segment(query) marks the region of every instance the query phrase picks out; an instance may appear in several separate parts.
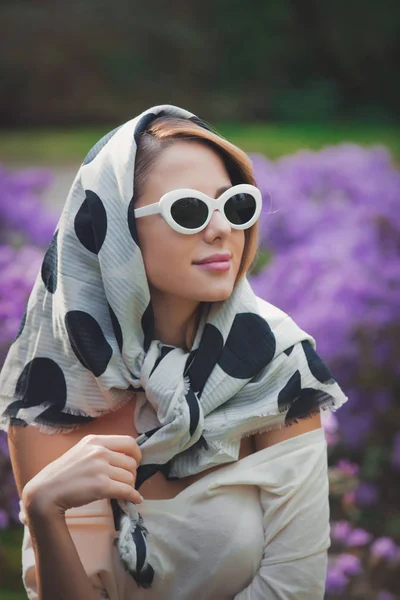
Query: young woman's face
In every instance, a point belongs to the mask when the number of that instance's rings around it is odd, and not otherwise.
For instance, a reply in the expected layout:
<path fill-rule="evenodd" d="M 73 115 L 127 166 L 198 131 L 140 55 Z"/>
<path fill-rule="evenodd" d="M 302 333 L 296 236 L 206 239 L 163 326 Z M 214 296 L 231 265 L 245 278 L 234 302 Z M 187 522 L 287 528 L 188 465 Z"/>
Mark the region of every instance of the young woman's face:
<path fill-rule="evenodd" d="M 240 264 L 244 248 L 245 235 L 243 230 L 233 229 L 218 210 L 213 213 L 210 223 L 207 227 L 198 233 L 187 235 L 175 231 L 168 225 L 160 214 L 151 215 L 138 218 L 136 222 L 138 235 L 150 290 L 154 289 L 158 293 L 178 296 L 192 301 L 209 302 L 225 300 L 231 295 Z M 142 196 L 135 205 L 135 209 L 158 201 L 166 192 L 180 188 L 190 188 L 198 190 L 213 198 L 219 196 L 222 192 L 216 193 L 219 188 L 233 186 L 222 160 L 214 150 L 200 143 L 179 140 L 163 152 L 146 185 Z M 231 257 L 229 269 L 224 271 L 215 271 L 193 264 L 215 253 L 230 253 Z"/>

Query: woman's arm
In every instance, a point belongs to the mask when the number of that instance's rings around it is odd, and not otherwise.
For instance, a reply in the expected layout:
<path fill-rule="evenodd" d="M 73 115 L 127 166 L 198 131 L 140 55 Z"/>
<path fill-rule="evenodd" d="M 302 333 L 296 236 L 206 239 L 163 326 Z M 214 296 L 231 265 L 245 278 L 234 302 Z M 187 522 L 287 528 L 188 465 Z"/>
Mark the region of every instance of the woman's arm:
<path fill-rule="evenodd" d="M 27 595 L 31 600 L 64 599 L 72 600 L 79 597 L 91 599 L 96 592 L 96 588 L 106 588 L 112 597 L 116 598 L 112 558 L 112 533 L 114 529 L 112 514 L 108 514 L 106 501 L 101 507 L 96 503 L 68 511 L 64 516 L 38 513 L 24 490 L 27 483 L 49 464 L 59 458 L 88 434 L 110 434 L 133 435 L 132 426 L 132 411 L 134 406 L 133 401 L 120 409 L 97 419 L 67 434 L 47 434 L 40 431 L 38 427 L 31 425 L 24 427 L 8 426 L 8 443 L 13 473 L 22 503 L 22 522 L 25 526 L 22 553 L 22 576 Z M 75 586 L 83 581 L 82 567 L 91 586 L 89 595 L 75 593 L 69 594 L 70 585 Z M 58 569 L 63 569 L 65 580 L 68 586 L 64 594 Z M 51 588 L 58 576 L 57 594 L 52 595 Z M 30 502 L 29 515 L 25 502 Z M 67 557 L 67 560 L 58 560 L 59 556 Z"/>
<path fill-rule="evenodd" d="M 28 523 L 35 555 L 36 573 L 36 581 L 38 596 L 40 600 L 88 600 L 98 600 L 98 596 L 94 590 L 92 584 L 88 578 L 66 524 L 64 515 L 56 511 L 52 511 L 44 505 L 39 503 L 33 498 L 24 498 Z"/>

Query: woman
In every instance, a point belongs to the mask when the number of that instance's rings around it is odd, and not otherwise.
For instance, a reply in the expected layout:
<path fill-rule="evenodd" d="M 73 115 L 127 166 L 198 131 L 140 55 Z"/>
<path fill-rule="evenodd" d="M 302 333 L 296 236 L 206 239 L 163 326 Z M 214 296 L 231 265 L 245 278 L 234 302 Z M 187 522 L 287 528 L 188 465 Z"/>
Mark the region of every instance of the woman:
<path fill-rule="evenodd" d="M 102 138 L 88 154 L 75 179 L 31 295 L 20 329 L 0 373 L 1 426 L 8 431 L 11 460 L 21 499 L 20 519 L 25 525 L 22 560 L 24 583 L 30 598 L 119 599 L 320 599 L 324 594 L 328 547 L 330 543 L 326 443 L 320 419 L 320 409 L 336 409 L 348 400 L 315 350 L 315 340 L 280 309 L 254 295 L 246 277 L 256 257 L 261 199 L 248 157 L 192 113 L 176 106 L 162 105 L 150 108 Z"/>

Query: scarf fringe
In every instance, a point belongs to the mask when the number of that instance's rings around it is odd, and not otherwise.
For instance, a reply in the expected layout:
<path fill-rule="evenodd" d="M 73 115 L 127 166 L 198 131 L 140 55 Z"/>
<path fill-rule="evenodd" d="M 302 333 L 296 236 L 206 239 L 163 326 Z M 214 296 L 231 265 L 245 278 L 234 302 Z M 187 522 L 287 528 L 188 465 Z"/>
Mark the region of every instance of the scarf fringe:
<path fill-rule="evenodd" d="M 321 411 L 329 411 L 335 412 L 345 403 L 347 398 L 339 399 L 333 398 L 320 403 L 306 414 L 288 419 L 275 424 L 269 425 L 263 428 L 257 427 L 250 431 L 245 433 L 236 441 L 240 441 L 241 437 L 249 437 L 256 434 L 260 434 L 275 430 L 280 430 L 286 427 L 290 427 L 299 423 L 299 421 L 306 419 L 311 419 L 315 414 L 319 414 Z M 288 411 L 293 404 L 289 404 L 281 406 L 279 412 L 284 413 Z M 270 416 L 277 413 L 273 412 L 259 415 L 261 418 Z"/>
<path fill-rule="evenodd" d="M 37 428 L 40 432 L 48 435 L 61 434 L 67 434 L 80 429 L 83 423 L 72 425 L 51 425 L 45 420 L 41 418 L 41 414 L 39 414 L 29 423 L 22 419 L 15 418 L 15 422 L 13 425 L 20 427 L 31 425 Z M 94 416 L 76 407 L 65 406 L 61 412 L 67 415 L 89 417 L 95 419 L 106 414 L 119 410 L 134 398 L 135 393 L 134 391 L 129 394 L 131 395 L 123 394 L 122 400 L 115 406 L 109 407 L 105 410 L 101 411 Z M 0 417 L 0 431 L 11 425 L 11 421 L 13 417 L 9 416 L 4 417 Z M 43 412 L 48 408 L 53 406 L 50 402 L 45 402 L 39 406 L 43 407 Z M 127 390 L 121 390 L 122 392 Z"/>
<path fill-rule="evenodd" d="M 184 379 L 183 390 L 180 401 L 181 400 L 182 402 L 184 400 L 187 393 L 189 392 L 190 388 L 190 380 L 188 376 L 186 374 L 183 379 Z"/>
<path fill-rule="evenodd" d="M 147 549 L 147 541 L 148 531 L 144 524 L 143 519 L 139 512 L 135 503 L 126 501 L 119 501 L 118 503 L 123 513 L 120 520 L 120 532 L 119 537 L 115 540 L 124 569 L 131 575 L 136 582 L 138 586 L 146 589 L 151 587 L 154 577 L 154 569 L 149 563 L 147 559 L 148 554 Z M 138 540 L 142 547 L 142 552 L 144 559 L 141 569 L 137 570 L 138 561 L 137 544 Z"/>
<path fill-rule="evenodd" d="M 49 435 L 60 434 L 67 434 L 73 431 L 77 430 L 81 428 L 82 424 L 79 424 L 71 426 L 50 426 L 47 422 L 41 421 L 39 415 L 35 420 L 29 423 L 26 422 L 21 419 L 20 422 L 16 421 L 11 425 L 18 427 L 25 427 L 29 425 L 33 426 L 41 432 Z M 6 426 L 10 426 L 11 424 L 12 417 L 2 417 L 0 420 L 0 430 Z"/>
<path fill-rule="evenodd" d="M 133 578 L 139 587 L 146 588 L 150 588 L 154 578 L 154 568 L 148 563 L 147 541 L 148 531 L 143 522 L 143 518 L 138 511 L 136 503 L 131 502 L 117 501 L 123 513 L 120 520 L 120 534 L 116 541 L 121 561 L 125 569 Z M 189 377 L 184 374 L 183 381 L 183 388 L 178 405 L 185 400 L 185 396 L 189 392 L 191 383 Z M 143 546 L 141 554 L 145 556 L 141 569 L 137 570 L 138 558 L 138 543 Z"/>

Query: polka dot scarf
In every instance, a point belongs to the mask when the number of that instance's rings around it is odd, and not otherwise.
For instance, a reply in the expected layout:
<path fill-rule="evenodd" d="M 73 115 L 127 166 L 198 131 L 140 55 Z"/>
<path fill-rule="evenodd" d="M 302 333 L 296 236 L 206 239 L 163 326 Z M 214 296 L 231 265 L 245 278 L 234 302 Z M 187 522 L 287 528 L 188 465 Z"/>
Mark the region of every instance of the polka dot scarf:
<path fill-rule="evenodd" d="M 136 489 L 159 470 L 168 479 L 181 478 L 239 458 L 240 438 L 288 424 L 322 409 L 337 410 L 347 399 L 332 374 L 316 352 L 315 339 L 305 332 L 283 311 L 255 295 L 246 278 L 242 279 L 228 299 L 222 302 L 204 303 L 193 345 L 189 352 L 153 339 L 153 316 L 149 290 L 135 222 L 133 197 L 135 156 L 140 134 L 155 117 L 169 115 L 190 119 L 209 130 L 208 125 L 190 112 L 172 105 L 160 105 L 151 108 L 104 136 L 89 152 L 76 175 L 32 291 L 16 338 L 10 348 L 0 375 L 0 426 L 6 430 L 9 424 L 18 425 L 34 424 L 46 433 L 67 432 L 120 407 L 131 399 L 135 390 L 141 390 L 133 415 L 143 458 L 137 470 Z M 151 544 L 145 524 L 134 503 L 111 500 L 115 523 L 120 532 L 117 544 L 122 563 L 140 587 L 150 588 L 155 574 L 150 562 Z"/>

